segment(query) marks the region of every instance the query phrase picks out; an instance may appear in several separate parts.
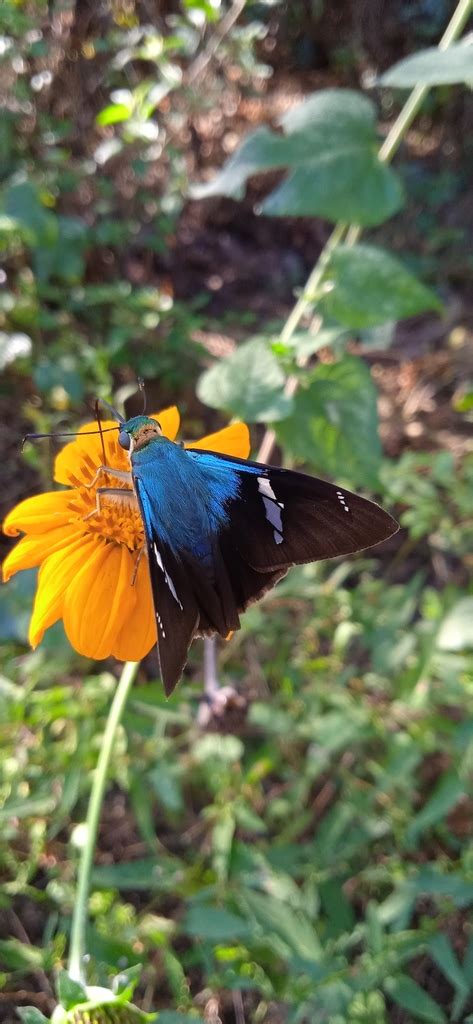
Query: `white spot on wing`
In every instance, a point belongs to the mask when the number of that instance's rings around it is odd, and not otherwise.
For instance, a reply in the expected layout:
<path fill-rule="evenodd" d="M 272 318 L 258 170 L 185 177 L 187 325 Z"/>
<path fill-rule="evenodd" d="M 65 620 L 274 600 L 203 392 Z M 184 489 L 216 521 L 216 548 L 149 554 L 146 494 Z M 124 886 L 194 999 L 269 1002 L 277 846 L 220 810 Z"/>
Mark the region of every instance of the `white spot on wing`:
<path fill-rule="evenodd" d="M 343 508 L 345 512 L 350 512 L 349 506 L 348 505 L 343 494 L 340 490 L 336 490 L 337 497 Z"/>
<path fill-rule="evenodd" d="M 178 596 L 172 579 L 165 569 L 160 553 L 155 543 L 153 543 L 154 552 L 157 562 L 163 573 L 165 578 L 165 581 L 172 595 L 179 606 L 183 611 L 183 606 Z"/>
<path fill-rule="evenodd" d="M 166 635 L 162 619 L 158 611 L 156 611 L 156 616 L 158 623 L 162 636 L 163 640 L 166 636 Z"/>
<path fill-rule="evenodd" d="M 258 489 L 262 497 L 265 509 L 266 518 L 270 524 L 274 527 L 273 534 L 276 545 L 283 541 L 283 527 L 281 511 L 284 507 L 284 503 L 277 501 L 276 495 L 271 485 L 269 478 L 261 476 L 257 478 L 258 484 Z"/>
<path fill-rule="evenodd" d="M 263 501 L 266 513 L 266 517 L 273 527 L 281 533 L 283 528 L 282 523 L 281 510 L 278 504 L 263 496 Z"/>

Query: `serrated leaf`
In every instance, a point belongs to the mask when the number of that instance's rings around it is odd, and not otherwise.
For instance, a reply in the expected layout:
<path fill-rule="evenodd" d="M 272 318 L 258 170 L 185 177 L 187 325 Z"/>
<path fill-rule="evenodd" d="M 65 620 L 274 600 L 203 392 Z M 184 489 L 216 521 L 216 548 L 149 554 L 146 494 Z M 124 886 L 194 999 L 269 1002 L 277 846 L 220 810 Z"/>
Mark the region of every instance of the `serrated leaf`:
<path fill-rule="evenodd" d="M 385 989 L 393 1001 L 403 1009 L 414 1015 L 415 1020 L 431 1022 L 429 1024 L 446 1024 L 446 1018 L 440 1006 L 412 979 L 406 975 L 401 975 L 396 978 L 387 979 L 385 983 Z"/>
<path fill-rule="evenodd" d="M 473 597 L 467 596 L 457 602 L 443 620 L 436 641 L 437 649 L 444 651 L 460 651 L 473 647 Z"/>
<path fill-rule="evenodd" d="M 283 393 L 285 381 L 284 373 L 275 355 L 271 352 L 268 341 L 263 338 L 256 337 L 244 343 L 229 357 L 221 360 L 202 375 L 197 384 L 197 394 L 201 401 L 213 408 L 224 409 L 247 422 L 274 421 L 287 416 L 291 408 L 291 401 Z"/>
<path fill-rule="evenodd" d="M 466 82 L 473 83 L 473 33 L 460 42 L 453 44 L 444 50 L 434 47 L 413 54 L 397 63 L 380 77 L 380 85 L 394 88 L 411 88 L 417 85 L 423 85 L 429 87 Z"/>
<path fill-rule="evenodd" d="M 369 370 L 362 360 L 355 356 L 346 356 L 335 364 L 319 364 L 311 374 L 308 387 L 301 387 L 295 396 L 293 413 L 276 426 L 278 439 L 291 454 L 308 465 L 319 474 L 348 479 L 358 485 L 376 486 L 381 456 L 381 448 L 378 435 L 377 394 Z"/>
<path fill-rule="evenodd" d="M 350 90 L 328 89 L 313 94 L 283 117 L 279 123 L 285 134 L 277 134 L 264 127 L 250 135 L 211 183 L 193 188 L 191 193 L 195 199 L 220 194 L 241 198 L 248 178 L 263 171 L 285 167 L 290 171 L 289 176 L 270 194 L 260 208 L 264 214 L 282 216 L 321 216 L 333 221 L 355 222 L 367 227 L 379 224 L 399 209 L 403 200 L 401 185 L 392 170 L 379 160 L 374 106 L 368 99 Z"/>
<path fill-rule="evenodd" d="M 371 245 L 360 244 L 355 246 L 339 245 L 333 252 L 324 277 L 325 286 L 331 289 L 319 300 L 323 313 L 349 328 L 361 329 L 412 316 L 427 310 L 441 311 L 442 307 L 435 293 L 424 285 L 395 258 L 382 249 Z"/>

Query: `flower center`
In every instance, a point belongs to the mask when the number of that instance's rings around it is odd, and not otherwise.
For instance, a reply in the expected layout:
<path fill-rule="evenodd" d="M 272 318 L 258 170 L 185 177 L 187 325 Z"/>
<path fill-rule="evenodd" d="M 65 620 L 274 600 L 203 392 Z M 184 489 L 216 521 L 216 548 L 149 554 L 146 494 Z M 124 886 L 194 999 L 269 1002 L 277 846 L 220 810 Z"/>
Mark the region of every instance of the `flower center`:
<path fill-rule="evenodd" d="M 88 486 L 95 477 L 98 467 L 90 455 L 84 452 L 77 475 L 71 476 L 70 481 L 76 492 L 68 507 L 75 519 L 81 521 L 87 533 L 97 535 L 103 539 L 124 545 L 132 552 L 142 549 L 144 544 L 144 531 L 141 517 L 135 495 L 130 492 L 130 485 L 110 474 L 102 473 L 93 486 Z M 109 494 L 102 492 L 102 488 L 110 488 L 114 492 Z"/>

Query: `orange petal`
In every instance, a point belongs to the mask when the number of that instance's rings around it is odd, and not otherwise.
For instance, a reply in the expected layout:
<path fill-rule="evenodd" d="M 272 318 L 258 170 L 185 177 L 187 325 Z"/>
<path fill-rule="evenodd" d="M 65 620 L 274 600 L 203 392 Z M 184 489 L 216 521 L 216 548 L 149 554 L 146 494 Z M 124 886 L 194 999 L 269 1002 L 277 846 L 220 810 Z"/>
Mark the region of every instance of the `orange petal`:
<path fill-rule="evenodd" d="M 19 503 L 6 517 L 2 528 L 4 533 L 9 536 L 17 536 L 21 531 L 30 534 L 41 534 L 50 529 L 67 524 L 71 518 L 71 514 L 68 510 L 68 504 L 75 496 L 75 492 L 70 490 L 48 492 L 29 498 Z"/>
<path fill-rule="evenodd" d="M 78 432 L 76 440 L 65 445 L 56 457 L 54 475 L 56 481 L 70 486 L 76 478 L 89 482 L 93 475 L 91 468 L 84 463 L 91 460 L 95 469 L 104 464 L 121 471 L 129 471 L 129 462 L 127 454 L 118 443 L 118 422 L 111 420 L 101 420 L 102 436 L 98 432 L 97 422 L 93 421 L 83 425 Z M 170 440 L 174 440 L 179 429 L 180 417 L 177 408 L 173 406 L 154 414 L 152 418 L 158 419 L 163 432 Z"/>
<path fill-rule="evenodd" d="M 70 485 L 74 478 L 89 482 L 93 475 L 95 469 L 104 464 L 116 469 L 129 471 L 129 464 L 127 453 L 118 445 L 118 423 L 113 421 L 101 421 L 102 431 L 102 438 L 97 432 L 97 422 L 85 423 L 78 433 L 76 440 L 67 444 L 57 455 L 55 461 L 54 478 L 57 482 Z"/>
<path fill-rule="evenodd" d="M 133 606 L 131 581 L 134 567 L 132 555 L 125 546 L 96 540 L 92 552 L 75 576 L 65 595 L 63 613 L 65 631 L 73 647 L 80 653 L 88 657 L 100 660 L 110 655 L 117 632 L 126 621 Z"/>
<path fill-rule="evenodd" d="M 50 530 L 41 534 L 23 537 L 9 553 L 3 563 L 2 569 L 3 581 L 7 582 L 17 571 L 33 568 L 41 564 L 52 554 L 57 551 L 62 551 L 69 543 L 82 534 L 82 529 L 68 525 Z"/>
<path fill-rule="evenodd" d="M 180 423 L 180 415 L 177 407 L 173 406 L 152 414 L 151 413 L 151 418 L 156 419 L 159 423 L 163 433 L 169 440 L 174 441 L 179 429 Z"/>
<path fill-rule="evenodd" d="M 208 450 L 244 459 L 248 458 L 250 451 L 250 437 L 248 427 L 243 422 L 236 422 L 222 429 L 195 442 L 189 442 L 186 447 Z"/>
<path fill-rule="evenodd" d="M 147 560 L 144 555 L 140 562 L 136 579 L 133 588 L 134 606 L 116 637 L 112 652 L 115 658 L 122 661 L 139 661 L 146 655 L 157 642 L 157 633 Z"/>
<path fill-rule="evenodd" d="M 62 615 L 64 596 L 76 573 L 96 543 L 94 539 L 86 539 L 79 537 L 49 556 L 42 566 L 38 575 L 38 583 L 32 616 L 29 629 L 29 642 L 34 649 L 42 640 L 45 630 L 55 623 Z"/>

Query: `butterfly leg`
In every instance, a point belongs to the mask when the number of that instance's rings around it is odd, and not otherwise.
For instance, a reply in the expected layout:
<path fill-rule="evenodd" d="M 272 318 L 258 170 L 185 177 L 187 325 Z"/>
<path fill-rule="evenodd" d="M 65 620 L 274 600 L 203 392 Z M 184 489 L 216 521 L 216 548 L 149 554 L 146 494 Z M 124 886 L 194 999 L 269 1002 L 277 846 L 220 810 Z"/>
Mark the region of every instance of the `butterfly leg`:
<path fill-rule="evenodd" d="M 198 713 L 198 723 L 204 729 L 212 719 L 221 719 L 228 708 L 234 708 L 241 709 L 246 703 L 232 686 L 219 686 L 217 667 L 217 638 L 205 636 L 204 641 L 204 697 L 199 706 Z"/>
<path fill-rule="evenodd" d="M 90 489 L 96 485 L 101 475 L 105 474 L 117 479 L 131 484 L 132 480 L 131 472 L 119 470 L 101 464 L 97 469 L 93 478 L 89 483 L 84 485 L 88 489 Z"/>
<path fill-rule="evenodd" d="M 136 505 L 136 497 L 134 491 L 123 488 L 99 488 L 96 492 L 96 504 L 94 509 L 84 517 L 84 522 L 95 515 L 100 514 L 102 510 L 101 499 L 105 497 L 113 502 L 121 504 Z"/>
<path fill-rule="evenodd" d="M 134 567 L 131 581 L 131 585 L 134 586 L 136 579 L 141 559 L 146 549 L 146 545 L 144 543 L 140 549 L 139 549 L 138 553 Z"/>

